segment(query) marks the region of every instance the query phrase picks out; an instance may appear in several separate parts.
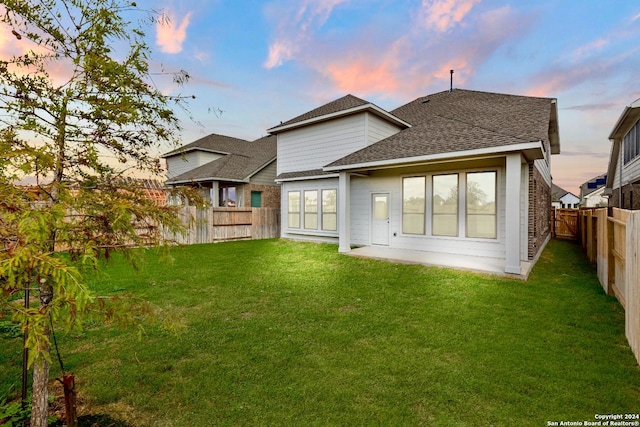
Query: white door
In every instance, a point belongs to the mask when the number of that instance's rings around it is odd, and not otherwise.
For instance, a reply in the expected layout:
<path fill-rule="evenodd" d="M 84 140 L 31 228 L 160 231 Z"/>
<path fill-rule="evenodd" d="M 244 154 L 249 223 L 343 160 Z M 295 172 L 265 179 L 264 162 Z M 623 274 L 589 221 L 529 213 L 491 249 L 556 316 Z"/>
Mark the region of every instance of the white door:
<path fill-rule="evenodd" d="M 372 195 L 372 209 L 371 216 L 372 220 L 371 227 L 371 245 L 380 245 L 389 246 L 389 193 L 377 193 Z"/>

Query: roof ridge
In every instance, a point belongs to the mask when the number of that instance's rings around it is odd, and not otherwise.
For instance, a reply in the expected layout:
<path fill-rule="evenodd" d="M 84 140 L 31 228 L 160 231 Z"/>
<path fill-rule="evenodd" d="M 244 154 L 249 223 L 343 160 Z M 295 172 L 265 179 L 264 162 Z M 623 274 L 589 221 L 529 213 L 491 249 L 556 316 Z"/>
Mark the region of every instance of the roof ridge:
<path fill-rule="evenodd" d="M 338 112 L 365 105 L 376 105 L 368 101 L 350 94 L 348 94 L 333 100 L 297 116 L 291 119 L 271 127 L 268 131 L 275 128 L 292 124 Z"/>

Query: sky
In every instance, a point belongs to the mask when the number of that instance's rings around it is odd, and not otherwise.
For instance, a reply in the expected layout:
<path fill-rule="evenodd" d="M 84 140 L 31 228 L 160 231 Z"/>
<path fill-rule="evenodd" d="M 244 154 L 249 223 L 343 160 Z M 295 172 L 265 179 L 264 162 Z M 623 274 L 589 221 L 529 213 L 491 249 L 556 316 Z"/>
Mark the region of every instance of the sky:
<path fill-rule="evenodd" d="M 608 136 L 625 107 L 640 97 L 640 3 L 636 0 L 602 0 L 276 0 L 268 1 L 246 0 L 138 0 L 138 7 L 162 10 L 168 18 L 146 31 L 152 51 L 152 68 L 173 71 L 185 70 L 191 77 L 180 93 L 194 96 L 187 114 L 181 111 L 184 145 L 213 132 L 250 140 L 266 135 L 268 128 L 350 93 L 390 111 L 419 97 L 449 89 L 450 69 L 454 70 L 454 88 L 557 98 L 561 153 L 552 157 L 553 183 L 579 196 L 579 184 L 606 172 L 611 148 Z"/>

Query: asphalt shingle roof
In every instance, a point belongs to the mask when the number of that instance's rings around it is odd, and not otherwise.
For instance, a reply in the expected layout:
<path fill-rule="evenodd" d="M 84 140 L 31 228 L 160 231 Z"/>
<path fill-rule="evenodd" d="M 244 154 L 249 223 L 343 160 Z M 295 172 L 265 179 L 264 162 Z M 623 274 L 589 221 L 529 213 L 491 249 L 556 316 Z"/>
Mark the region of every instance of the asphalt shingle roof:
<path fill-rule="evenodd" d="M 285 126 L 319 117 L 335 113 L 364 105 L 370 104 L 369 102 L 349 94 L 343 97 L 312 110 L 287 121 L 271 128 L 272 129 Z"/>
<path fill-rule="evenodd" d="M 606 184 L 607 175 L 606 173 L 595 177 L 581 184 L 580 188 L 582 197 L 590 194 Z M 589 188 L 589 184 L 592 184 L 591 188 Z M 600 184 L 597 183 L 600 182 Z"/>
<path fill-rule="evenodd" d="M 213 134 L 185 146 L 181 149 L 204 149 L 227 154 L 220 158 L 188 171 L 167 181 L 167 184 L 189 181 L 216 180 L 226 180 L 239 181 L 246 180 L 276 158 L 276 136 L 266 136 L 255 141 L 251 142 L 245 140 Z M 180 149 L 165 155 L 165 157 L 182 154 Z"/>
<path fill-rule="evenodd" d="M 231 153 L 238 152 L 238 150 L 247 150 L 244 146 L 248 141 L 246 140 L 213 133 L 206 136 L 163 155 L 163 157 L 169 157 L 175 155 L 180 155 L 185 152 L 196 149 L 221 153 Z"/>
<path fill-rule="evenodd" d="M 486 148 L 535 141 L 543 141 L 548 148 L 549 144 L 549 127 L 552 99 L 502 94 L 457 89 L 452 92 L 447 91 L 419 98 L 392 111 L 391 114 L 411 124 L 411 127 L 342 158 L 328 165 L 332 167 L 352 165 L 380 161 Z"/>

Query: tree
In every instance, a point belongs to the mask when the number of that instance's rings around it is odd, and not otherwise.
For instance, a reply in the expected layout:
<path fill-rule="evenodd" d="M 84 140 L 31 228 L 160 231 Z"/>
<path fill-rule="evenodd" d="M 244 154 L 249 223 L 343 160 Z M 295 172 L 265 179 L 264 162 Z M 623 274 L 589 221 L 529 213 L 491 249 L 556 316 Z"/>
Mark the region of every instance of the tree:
<path fill-rule="evenodd" d="M 153 83 L 149 67 L 150 50 L 145 41 L 144 26 L 160 18 L 156 12 L 139 10 L 135 3 L 118 0 L 5 0 L 0 22 L 13 34 L 17 51 L 11 58 L 0 61 L 0 288 L 0 312 L 10 312 L 28 334 L 29 365 L 33 367 L 32 405 L 32 427 L 46 426 L 50 354 L 51 324 L 62 321 L 69 327 L 79 324 L 83 314 L 97 302 L 83 280 L 85 268 L 99 268 L 99 257 L 108 257 L 111 251 L 161 243 L 160 226 L 178 231 L 182 225 L 172 207 L 159 207 L 146 198 L 134 179 L 126 179 L 125 174 L 134 168 L 152 174 L 161 173 L 160 161 L 148 153 L 160 144 L 177 147 L 180 125 L 173 108 L 183 106 L 186 97 L 163 95 Z M 29 309 L 16 303 L 16 294 L 27 290 L 39 301 Z M 35 190 L 17 184 L 26 179 L 35 179 Z M 175 75 L 175 83 L 183 84 L 189 76 L 183 72 Z M 136 26 L 127 19 L 141 19 Z"/>

